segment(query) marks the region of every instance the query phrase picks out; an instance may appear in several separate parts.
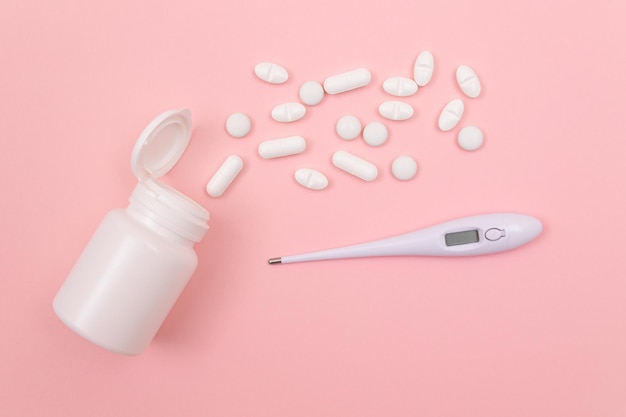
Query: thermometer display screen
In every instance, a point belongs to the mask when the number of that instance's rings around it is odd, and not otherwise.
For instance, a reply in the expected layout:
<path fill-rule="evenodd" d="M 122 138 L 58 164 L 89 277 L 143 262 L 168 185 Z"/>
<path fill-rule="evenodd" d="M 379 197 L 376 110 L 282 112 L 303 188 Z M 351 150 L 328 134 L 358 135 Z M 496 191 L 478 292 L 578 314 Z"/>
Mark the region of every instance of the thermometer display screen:
<path fill-rule="evenodd" d="M 479 237 L 478 230 L 470 230 L 466 231 L 463 231 L 445 234 L 445 240 L 446 246 L 454 246 L 475 243 L 479 241 Z"/>

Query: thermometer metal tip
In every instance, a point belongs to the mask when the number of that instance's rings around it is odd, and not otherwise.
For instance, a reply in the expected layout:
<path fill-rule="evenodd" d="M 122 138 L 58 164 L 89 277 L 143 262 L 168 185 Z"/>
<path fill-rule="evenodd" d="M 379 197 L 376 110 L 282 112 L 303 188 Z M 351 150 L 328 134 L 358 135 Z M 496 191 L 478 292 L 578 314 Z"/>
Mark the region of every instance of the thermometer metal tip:
<path fill-rule="evenodd" d="M 281 258 L 270 258 L 268 261 L 269 264 L 278 264 L 282 263 L 282 262 Z"/>

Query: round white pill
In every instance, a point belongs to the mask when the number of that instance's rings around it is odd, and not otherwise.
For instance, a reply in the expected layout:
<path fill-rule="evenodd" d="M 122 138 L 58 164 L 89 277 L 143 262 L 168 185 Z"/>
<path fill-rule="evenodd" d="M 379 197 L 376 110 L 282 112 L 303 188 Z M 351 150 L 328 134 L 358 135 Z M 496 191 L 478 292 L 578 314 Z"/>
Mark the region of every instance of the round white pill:
<path fill-rule="evenodd" d="M 412 157 L 403 155 L 398 157 L 393 161 L 392 166 L 392 173 L 396 179 L 404 181 L 412 179 L 416 175 L 417 171 L 417 163 Z"/>
<path fill-rule="evenodd" d="M 388 137 L 388 131 L 386 127 L 383 123 L 379 122 L 371 122 L 366 125 L 363 130 L 363 138 L 366 143 L 371 146 L 380 146 L 385 143 Z"/>
<path fill-rule="evenodd" d="M 483 132 L 478 127 L 474 126 L 467 126 L 459 131 L 457 138 L 458 143 L 461 148 L 467 151 L 472 151 L 476 150 L 482 146 L 484 138 Z"/>
<path fill-rule="evenodd" d="M 299 96 L 301 101 L 305 104 L 313 106 L 319 104 L 322 100 L 324 96 L 324 91 L 323 87 L 319 82 L 313 81 L 310 81 L 303 83 L 299 90 Z"/>
<path fill-rule="evenodd" d="M 228 134 L 236 138 L 240 138 L 246 136 L 250 132 L 251 126 L 251 121 L 249 117 L 245 114 L 241 113 L 233 113 L 227 118 L 226 123 L 226 130 Z"/>
<path fill-rule="evenodd" d="M 341 117 L 336 124 L 336 131 L 339 137 L 346 140 L 352 140 L 356 138 L 361 134 L 362 126 L 360 120 L 355 116 L 350 115 L 346 115 Z"/>

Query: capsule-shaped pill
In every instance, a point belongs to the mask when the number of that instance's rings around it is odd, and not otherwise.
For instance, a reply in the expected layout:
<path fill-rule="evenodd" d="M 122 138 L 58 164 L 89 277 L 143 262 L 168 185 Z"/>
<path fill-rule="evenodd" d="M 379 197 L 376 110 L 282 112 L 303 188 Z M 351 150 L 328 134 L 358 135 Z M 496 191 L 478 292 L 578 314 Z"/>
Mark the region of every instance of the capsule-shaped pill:
<path fill-rule="evenodd" d="M 325 79 L 324 84 L 324 90 L 329 94 L 336 94 L 362 87 L 363 87 L 369 84 L 371 80 L 371 74 L 369 70 L 365 68 L 361 68 L 334 75 Z"/>
<path fill-rule="evenodd" d="M 239 173 L 243 166 L 243 161 L 238 155 L 232 155 L 227 157 L 208 183 L 206 188 L 209 195 L 213 197 L 220 197 Z"/>
<path fill-rule="evenodd" d="M 404 102 L 398 101 L 384 101 L 379 107 L 379 113 L 384 117 L 391 120 L 397 121 L 406 120 L 412 117 L 414 113 L 413 107 L 409 104 Z"/>
<path fill-rule="evenodd" d="M 285 103 L 278 105 L 272 110 L 271 115 L 274 120 L 281 122 L 291 122 L 296 121 L 302 118 L 306 113 L 306 108 L 302 104 L 294 102 L 289 103 Z"/>
<path fill-rule="evenodd" d="M 432 54 L 428 51 L 422 51 L 418 56 L 415 62 L 414 67 L 414 78 L 418 86 L 422 87 L 426 85 L 431 80 L 434 70 L 434 58 Z"/>
<path fill-rule="evenodd" d="M 310 189 L 315 190 L 320 190 L 325 189 L 328 185 L 328 180 L 325 175 L 318 171 L 313 169 L 307 168 L 300 168 L 295 173 L 295 178 L 298 183 L 303 186 Z"/>
<path fill-rule="evenodd" d="M 375 165 L 352 154 L 342 150 L 334 152 L 332 159 L 333 164 L 338 168 L 355 176 L 366 181 L 373 181 L 378 176 L 378 170 Z"/>
<path fill-rule="evenodd" d="M 306 148 L 306 140 L 301 136 L 291 136 L 282 138 L 264 141 L 258 145 L 258 152 L 261 157 L 265 159 L 269 159 L 302 153 Z"/>
<path fill-rule="evenodd" d="M 401 97 L 405 97 L 413 95 L 418 91 L 418 87 L 417 83 L 413 80 L 409 78 L 403 77 L 391 77 L 384 80 L 383 87 L 384 91 L 391 95 Z"/>
<path fill-rule="evenodd" d="M 462 91 L 470 98 L 476 98 L 480 95 L 481 91 L 481 86 L 480 81 L 477 76 L 473 69 L 465 65 L 462 65 L 457 68 L 456 75 L 457 82 Z"/>
<path fill-rule="evenodd" d="M 464 110 L 464 102 L 460 99 L 453 99 L 446 105 L 440 114 L 438 122 L 439 129 L 443 131 L 448 131 L 454 128 L 462 117 Z"/>
<path fill-rule="evenodd" d="M 255 65 L 254 71 L 257 77 L 266 82 L 274 84 L 282 84 L 288 80 L 288 73 L 286 69 L 281 66 L 277 64 L 267 62 L 263 62 Z"/>

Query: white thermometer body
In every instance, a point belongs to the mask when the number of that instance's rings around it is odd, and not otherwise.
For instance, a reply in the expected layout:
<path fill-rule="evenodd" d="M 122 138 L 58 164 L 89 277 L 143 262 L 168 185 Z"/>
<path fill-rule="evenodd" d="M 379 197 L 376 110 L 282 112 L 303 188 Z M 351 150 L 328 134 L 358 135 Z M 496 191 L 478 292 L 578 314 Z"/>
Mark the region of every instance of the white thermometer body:
<path fill-rule="evenodd" d="M 490 254 L 510 250 L 528 243 L 540 234 L 543 226 L 539 220 L 531 216 L 513 213 L 493 213 L 466 217 L 442 223 L 415 231 L 379 240 L 348 246 L 295 255 L 269 259 L 270 264 L 299 262 L 334 259 L 363 257 L 386 256 L 468 256 Z"/>

